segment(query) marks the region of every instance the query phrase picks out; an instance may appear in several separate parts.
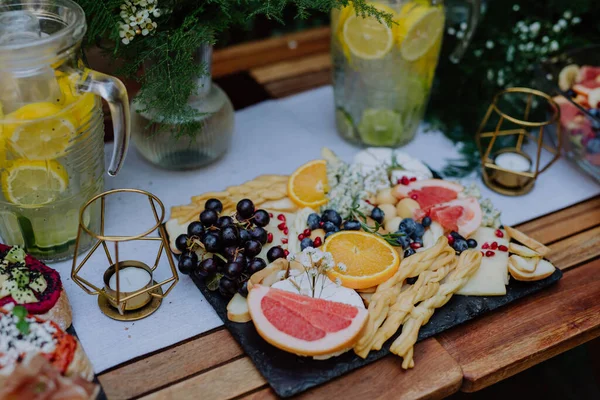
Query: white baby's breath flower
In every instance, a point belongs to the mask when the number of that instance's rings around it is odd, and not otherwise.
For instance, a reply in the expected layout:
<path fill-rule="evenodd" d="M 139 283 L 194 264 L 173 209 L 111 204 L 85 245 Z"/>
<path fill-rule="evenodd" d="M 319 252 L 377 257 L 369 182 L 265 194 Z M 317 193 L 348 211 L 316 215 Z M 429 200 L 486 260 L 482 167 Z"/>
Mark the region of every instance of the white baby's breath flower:
<path fill-rule="evenodd" d="M 559 25 L 563 28 L 567 27 L 567 22 L 566 20 L 561 18 L 557 23 Z"/>
<path fill-rule="evenodd" d="M 542 43 L 548 43 L 549 41 L 549 37 L 547 36 L 543 36 L 542 39 Z"/>
<path fill-rule="evenodd" d="M 523 44 L 519 44 L 518 46 L 518 50 L 520 51 L 524 51 L 525 49 L 525 45 Z"/>
<path fill-rule="evenodd" d="M 456 34 L 456 32 L 455 28 L 451 27 L 450 26 L 447 30 L 447 33 L 452 36 Z"/>
<path fill-rule="evenodd" d="M 557 41 L 553 40 L 550 44 L 549 47 L 550 51 L 555 51 L 559 49 L 559 45 Z"/>
<path fill-rule="evenodd" d="M 334 282 L 335 282 L 335 283 L 338 287 L 342 285 L 341 279 L 338 277 L 337 276 Z"/>
<path fill-rule="evenodd" d="M 494 71 L 492 69 L 488 69 L 487 74 L 487 79 L 491 81 L 493 81 L 494 77 Z"/>
<path fill-rule="evenodd" d="M 518 12 L 520 10 L 520 6 L 519 4 L 515 4 L 512 6 L 512 10 L 516 12 Z"/>
<path fill-rule="evenodd" d="M 557 24 L 555 24 L 552 29 L 554 32 L 559 33 L 561 30 L 561 26 Z"/>
<path fill-rule="evenodd" d="M 465 22 L 461 22 L 460 24 L 460 28 L 463 32 L 464 31 L 467 29 L 467 24 Z"/>
<path fill-rule="evenodd" d="M 464 31 L 458 31 L 456 35 L 457 38 L 460 39 L 464 38 Z"/>
<path fill-rule="evenodd" d="M 494 47 L 494 42 L 490 40 L 486 41 L 486 48 L 489 49 L 493 49 Z"/>
<path fill-rule="evenodd" d="M 581 18 L 579 17 L 574 17 L 571 21 L 572 24 L 575 25 L 580 23 L 581 22 Z"/>
<path fill-rule="evenodd" d="M 532 42 L 528 42 L 526 46 L 526 50 L 529 51 L 533 50 L 534 46 L 534 43 Z"/>
<path fill-rule="evenodd" d="M 483 52 L 484 51 L 480 49 L 476 49 L 474 52 L 474 55 L 479 58 L 480 57 L 482 56 Z"/>
<path fill-rule="evenodd" d="M 339 262 L 341 263 L 338 263 L 338 269 L 342 272 L 347 272 L 347 266 L 343 263 Z"/>
<path fill-rule="evenodd" d="M 538 33 L 541 27 L 541 25 L 540 23 L 536 21 L 530 25 L 529 29 L 533 36 L 536 36 Z"/>
<path fill-rule="evenodd" d="M 571 19 L 572 16 L 572 12 L 569 10 L 567 10 L 563 13 L 563 17 L 568 20 Z"/>
<path fill-rule="evenodd" d="M 542 46 L 540 49 L 540 54 L 544 55 L 547 54 L 548 50 L 548 47 L 546 46 Z"/>

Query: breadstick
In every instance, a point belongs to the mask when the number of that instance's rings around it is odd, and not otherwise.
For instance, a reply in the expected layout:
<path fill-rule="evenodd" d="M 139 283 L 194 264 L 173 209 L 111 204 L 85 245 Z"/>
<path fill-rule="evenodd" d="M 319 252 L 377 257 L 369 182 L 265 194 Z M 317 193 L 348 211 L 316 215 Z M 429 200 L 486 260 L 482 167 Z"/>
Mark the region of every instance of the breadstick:
<path fill-rule="evenodd" d="M 378 286 L 376 291 L 371 298 L 368 309 L 369 314 L 365 328 L 361 337 L 354 348 L 355 353 L 365 359 L 371 348 L 372 341 L 377 331 L 387 317 L 390 306 L 400 294 L 405 278 L 418 276 L 422 272 L 432 267 L 433 263 L 439 259 L 440 265 L 449 264 L 455 257 L 455 251 L 448 244 L 447 238 L 442 235 L 434 246 L 422 252 L 414 254 L 410 257 L 403 259 L 397 272 L 389 279 Z"/>
<path fill-rule="evenodd" d="M 482 254 L 476 250 L 470 249 L 462 252 L 458 260 L 456 269 L 450 273 L 446 279 L 439 287 L 436 293 L 428 299 L 423 301 L 417 306 L 413 307 L 403 326 L 401 335 L 393 342 L 390 348 L 391 352 L 403 358 L 402 367 L 405 369 L 411 368 L 414 364 L 413 359 L 413 347 L 417 340 L 420 327 L 427 323 L 437 308 L 441 307 L 448 302 L 454 293 L 459 290 L 478 269 L 481 263 Z"/>

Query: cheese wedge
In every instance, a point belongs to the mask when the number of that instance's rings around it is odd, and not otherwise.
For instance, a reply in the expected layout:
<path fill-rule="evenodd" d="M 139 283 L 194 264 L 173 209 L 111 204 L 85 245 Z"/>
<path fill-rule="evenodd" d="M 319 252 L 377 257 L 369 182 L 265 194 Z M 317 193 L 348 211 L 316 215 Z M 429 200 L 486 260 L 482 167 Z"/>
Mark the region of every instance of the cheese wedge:
<path fill-rule="evenodd" d="M 457 293 L 459 295 L 482 296 L 500 296 L 506 294 L 506 286 L 508 283 L 508 261 L 509 253 L 496 250 L 494 256 L 490 257 L 482 257 L 481 266 L 469 280 Z M 487 227 L 480 227 L 472 236 L 478 243 L 477 249 L 486 252 L 481 247 L 486 243 L 496 242 L 500 245 L 508 246 L 507 235 L 502 238 L 497 237 L 495 234 L 496 229 Z"/>
<path fill-rule="evenodd" d="M 518 269 L 513 267 L 513 264 L 509 265 L 509 270 L 512 277 L 517 280 L 522 281 L 535 281 L 547 278 L 548 277 L 553 274 L 556 268 L 548 261 L 543 259 L 539 261 L 534 272 L 524 272 Z"/>

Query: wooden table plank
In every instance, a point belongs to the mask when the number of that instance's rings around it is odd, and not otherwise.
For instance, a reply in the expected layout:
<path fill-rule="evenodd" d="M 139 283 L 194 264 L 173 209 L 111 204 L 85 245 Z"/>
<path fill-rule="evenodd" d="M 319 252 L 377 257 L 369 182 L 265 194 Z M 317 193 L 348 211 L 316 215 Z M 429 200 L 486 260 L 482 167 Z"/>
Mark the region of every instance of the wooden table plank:
<path fill-rule="evenodd" d="M 396 398 L 405 400 L 416 399 L 433 399 L 442 398 L 454 393 L 459 389 L 462 379 L 462 371 L 458 365 L 435 339 L 431 338 L 417 344 L 415 348 L 415 368 L 406 371 L 401 368 L 401 358 L 391 355 L 379 361 L 352 372 L 340 378 L 299 395 L 294 399 L 322 399 L 326 398 L 351 400 L 356 399 L 385 399 Z M 273 391 L 268 387 L 243 398 L 255 400 L 272 399 L 277 398 Z"/>
<path fill-rule="evenodd" d="M 558 354 L 594 338 L 600 336 L 600 265 L 600 260 L 596 260 L 566 272 L 562 280 L 554 286 L 520 301 L 509 307 L 481 317 L 463 326 L 452 329 L 437 336 L 441 344 L 460 365 L 464 374 L 462 390 L 469 392 L 476 391 L 513 375 Z"/>
<path fill-rule="evenodd" d="M 125 399 L 142 395 L 164 386 L 174 383 L 205 370 L 233 359 L 242 355 L 243 351 L 227 330 L 222 329 L 193 340 L 188 341 L 157 353 L 140 360 L 100 375 L 99 379 L 109 399 Z"/>
<path fill-rule="evenodd" d="M 600 225 L 600 195 L 591 199 L 566 208 L 551 214 L 543 216 L 528 222 L 519 225 L 518 228 L 542 243 L 547 244 L 583 231 L 595 226 Z"/>
<path fill-rule="evenodd" d="M 600 256 L 600 226 L 573 236 L 552 245 L 552 251 L 549 256 L 550 260 L 563 271 L 591 259 Z"/>
<path fill-rule="evenodd" d="M 239 396 L 260 387 L 266 383 L 249 358 L 245 357 L 211 370 L 203 374 L 191 378 L 144 397 L 142 399 L 151 400 L 165 400 L 170 399 L 185 400 L 189 399 L 194 400 L 200 399 L 205 400 L 217 400 L 228 399 Z"/>

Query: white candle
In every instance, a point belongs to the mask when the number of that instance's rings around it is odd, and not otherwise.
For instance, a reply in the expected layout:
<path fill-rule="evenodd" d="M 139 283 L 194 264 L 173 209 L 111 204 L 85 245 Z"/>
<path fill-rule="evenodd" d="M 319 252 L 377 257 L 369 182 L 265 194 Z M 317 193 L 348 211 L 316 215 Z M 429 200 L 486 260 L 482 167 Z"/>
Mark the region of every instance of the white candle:
<path fill-rule="evenodd" d="M 147 286 L 151 279 L 151 276 L 149 272 L 141 268 L 133 267 L 128 267 L 119 270 L 119 286 L 120 292 L 134 292 Z M 117 290 L 117 285 L 116 281 L 117 275 L 116 273 L 110 277 L 109 286 L 112 290 Z"/>
<path fill-rule="evenodd" d="M 500 154 L 496 156 L 494 161 L 496 165 L 505 169 L 517 172 L 528 172 L 531 168 L 531 164 L 529 160 L 524 156 L 518 153 L 514 152 L 506 152 Z"/>

